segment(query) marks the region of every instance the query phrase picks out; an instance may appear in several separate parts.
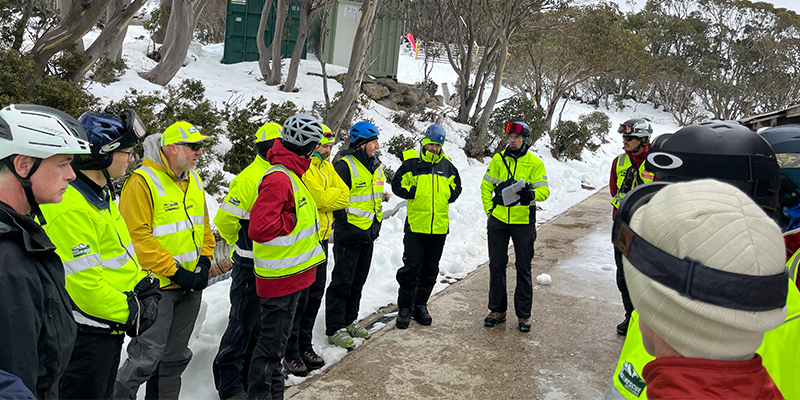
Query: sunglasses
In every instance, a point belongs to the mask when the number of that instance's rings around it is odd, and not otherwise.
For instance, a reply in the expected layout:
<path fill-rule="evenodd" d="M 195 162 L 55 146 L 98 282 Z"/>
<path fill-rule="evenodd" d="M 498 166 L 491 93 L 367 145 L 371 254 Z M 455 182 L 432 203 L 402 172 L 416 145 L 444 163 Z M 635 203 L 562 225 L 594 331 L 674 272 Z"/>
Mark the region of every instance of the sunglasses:
<path fill-rule="evenodd" d="M 200 143 L 174 143 L 177 145 L 189 147 L 193 152 L 197 152 L 203 148 L 203 145 Z"/>
<path fill-rule="evenodd" d="M 627 124 L 620 124 L 620 126 L 618 129 L 618 133 L 620 133 L 624 135 L 633 133 L 635 128 L 631 125 Z"/>
<path fill-rule="evenodd" d="M 522 124 L 515 122 L 511 122 L 506 124 L 505 131 L 507 133 L 521 134 L 523 133 L 525 128 Z"/>
<path fill-rule="evenodd" d="M 641 139 L 637 136 L 633 135 L 623 135 L 623 140 L 628 141 L 638 140 Z"/>

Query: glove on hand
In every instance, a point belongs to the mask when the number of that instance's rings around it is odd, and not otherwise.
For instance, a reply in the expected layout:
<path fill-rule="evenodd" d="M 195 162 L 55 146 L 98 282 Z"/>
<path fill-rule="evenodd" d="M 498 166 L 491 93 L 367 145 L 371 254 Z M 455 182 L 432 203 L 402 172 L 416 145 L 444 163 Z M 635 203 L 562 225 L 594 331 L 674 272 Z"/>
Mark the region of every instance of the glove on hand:
<path fill-rule="evenodd" d="M 497 185 L 494 190 L 494 196 L 492 199 L 493 204 L 502 206 L 504 203 L 502 196 L 502 190 L 516 183 L 516 181 L 512 179 L 508 180 L 504 181 Z"/>
<path fill-rule="evenodd" d="M 200 271 L 196 273 L 194 286 L 192 288 L 197 291 L 200 291 L 206 288 L 208 284 L 210 267 L 211 262 L 208 256 L 200 256 L 197 265 L 200 269 Z"/>
<path fill-rule="evenodd" d="M 189 290 L 193 289 L 195 282 L 195 274 L 192 272 L 185 269 L 176 262 L 177 270 L 174 275 L 168 278 L 173 282 L 178 285 L 185 290 Z"/>
<path fill-rule="evenodd" d="M 529 206 L 534 198 L 534 192 L 528 183 L 524 188 L 517 192 L 520 197 L 520 205 Z"/>
<path fill-rule="evenodd" d="M 142 334 L 154 324 L 157 318 L 159 309 L 159 302 L 161 298 L 161 294 L 160 292 L 153 295 L 146 297 L 140 299 L 140 321 L 139 334 Z"/>
<path fill-rule="evenodd" d="M 148 274 L 146 277 L 139 281 L 132 291 L 124 292 L 128 296 L 129 318 L 125 325 L 125 332 L 131 337 L 137 337 L 153 325 L 157 317 L 158 309 L 158 305 L 162 296 L 160 289 L 160 282 L 152 274 Z"/>
<path fill-rule="evenodd" d="M 153 274 L 149 274 L 140 280 L 136 285 L 133 290 L 133 291 L 139 299 L 151 296 L 156 296 L 160 299 L 161 298 L 160 287 L 160 282 Z"/>

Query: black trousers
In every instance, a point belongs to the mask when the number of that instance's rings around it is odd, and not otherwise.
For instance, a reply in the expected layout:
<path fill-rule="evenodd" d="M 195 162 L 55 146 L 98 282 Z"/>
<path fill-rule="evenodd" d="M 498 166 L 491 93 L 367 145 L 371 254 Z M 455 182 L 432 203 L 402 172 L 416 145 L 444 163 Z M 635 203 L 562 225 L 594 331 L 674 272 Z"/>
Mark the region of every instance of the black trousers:
<path fill-rule="evenodd" d="M 247 390 L 247 383 L 248 369 L 258 332 L 255 325 L 258 321 L 259 305 L 259 298 L 256 292 L 254 270 L 251 262 L 243 261 L 235 253 L 233 259 L 234 263 L 231 278 L 230 299 L 231 305 L 228 325 L 222 336 L 218 352 L 213 362 L 212 368 L 215 386 L 221 399 L 229 398 Z"/>
<path fill-rule="evenodd" d="M 94 333 L 89 333 L 78 330 L 74 347 L 66 370 L 62 376 L 59 384 L 60 398 L 65 399 L 113 399 L 114 384 L 119 366 L 121 351 L 125 335 L 118 335 Z"/>
<path fill-rule="evenodd" d="M 299 291 L 288 295 L 276 298 L 261 298 L 259 315 L 260 331 L 249 369 L 247 395 L 250 400 L 262 399 L 283 400 L 284 380 L 281 361 L 284 357 L 286 346 L 292 329 L 294 316 L 301 293 Z"/>
<path fill-rule="evenodd" d="M 623 305 L 625 310 L 626 316 L 629 316 L 635 310 L 627 287 L 625 278 L 621 252 L 614 246 L 614 256 L 616 267 L 616 283 L 621 295 Z"/>
<path fill-rule="evenodd" d="M 534 242 L 536 238 L 536 231 L 535 224 L 507 224 L 500 221 L 491 215 L 487 223 L 490 278 L 489 297 L 488 309 L 492 312 L 506 312 L 508 307 L 507 300 L 506 269 L 508 261 L 508 250 L 509 238 L 513 241 L 515 253 L 516 283 L 514 294 L 514 309 L 518 318 L 527 318 L 531 317 L 532 301 L 532 279 L 531 262 L 534 255 Z"/>
<path fill-rule="evenodd" d="M 295 315 L 293 329 L 287 346 L 285 358 L 288 360 L 293 360 L 300 359 L 301 352 L 308 350 L 312 350 L 312 333 L 325 289 L 327 271 L 328 239 L 319 242 L 323 248 L 326 258 L 325 262 L 317 266 L 315 280 L 309 288 L 303 290 L 298 305 Z"/>
<path fill-rule="evenodd" d="M 362 290 L 369 272 L 375 242 L 365 243 L 344 243 L 336 241 L 333 247 L 333 252 L 335 263 L 332 273 L 331 282 L 327 290 L 326 301 L 326 335 L 331 336 L 337 331 L 354 322 L 358 316 Z"/>
<path fill-rule="evenodd" d="M 430 234 L 406 232 L 404 236 L 404 243 L 403 266 L 396 272 L 396 278 L 399 285 L 397 307 L 410 308 L 416 305 L 426 305 L 437 279 L 439 270 L 438 266 L 441 258 L 447 234 Z"/>

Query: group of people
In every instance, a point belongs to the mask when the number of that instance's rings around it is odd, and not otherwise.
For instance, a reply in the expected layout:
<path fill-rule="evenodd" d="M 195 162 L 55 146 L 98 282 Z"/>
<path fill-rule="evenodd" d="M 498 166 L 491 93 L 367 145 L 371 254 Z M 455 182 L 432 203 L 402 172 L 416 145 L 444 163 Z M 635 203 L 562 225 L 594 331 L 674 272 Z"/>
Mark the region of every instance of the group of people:
<path fill-rule="evenodd" d="M 614 207 L 613 241 L 617 266 L 617 280 L 625 311 L 625 319 L 615 330 L 627 338 L 604 399 L 670 398 L 675 399 L 716 398 L 763 399 L 800 398 L 796 358 L 800 351 L 800 298 L 797 276 L 800 243 L 797 239 L 800 203 L 800 125 L 790 125 L 762 129 L 757 133 L 732 121 L 713 121 L 687 126 L 672 134 L 662 134 L 651 142 L 652 128 L 645 119 L 632 119 L 619 126 L 625 152 L 613 161 L 609 186 Z"/>

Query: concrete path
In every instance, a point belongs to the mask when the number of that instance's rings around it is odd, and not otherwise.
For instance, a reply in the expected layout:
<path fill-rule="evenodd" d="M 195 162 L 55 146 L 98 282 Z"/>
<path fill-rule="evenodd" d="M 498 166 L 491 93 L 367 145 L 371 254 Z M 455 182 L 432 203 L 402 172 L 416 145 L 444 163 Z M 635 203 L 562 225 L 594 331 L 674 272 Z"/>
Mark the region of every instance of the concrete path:
<path fill-rule="evenodd" d="M 425 328 L 413 321 L 407 330 L 396 330 L 393 320 L 371 338 L 323 373 L 287 390 L 286 398 L 297 399 L 507 399 L 600 399 L 610 380 L 624 339 L 615 334 L 615 325 L 621 321 L 624 313 L 615 284 L 610 238 L 611 220 L 610 198 L 606 190 L 602 190 L 539 228 L 533 267 L 534 278 L 541 273 L 551 274 L 553 283 L 547 287 L 534 283 L 533 327 L 530 333 L 519 333 L 513 310 L 508 310 L 509 321 L 494 328 L 483 328 L 483 319 L 487 313 L 488 265 L 482 265 L 472 274 L 434 297 L 428 305 L 434 324 Z M 603 258 L 576 254 L 579 248 L 589 246 L 605 249 Z M 512 254 L 508 271 L 509 305 L 513 307 L 513 284 L 515 277 Z"/>

